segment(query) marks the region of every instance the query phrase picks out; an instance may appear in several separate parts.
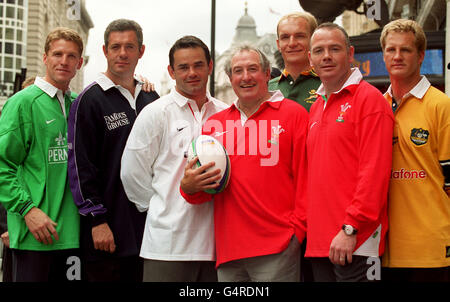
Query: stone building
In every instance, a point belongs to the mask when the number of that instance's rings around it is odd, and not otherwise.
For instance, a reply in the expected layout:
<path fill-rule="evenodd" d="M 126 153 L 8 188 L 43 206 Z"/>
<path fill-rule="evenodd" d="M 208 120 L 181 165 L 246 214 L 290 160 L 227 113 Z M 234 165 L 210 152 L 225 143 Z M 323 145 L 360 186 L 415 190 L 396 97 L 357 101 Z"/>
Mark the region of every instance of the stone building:
<path fill-rule="evenodd" d="M 45 66 L 42 60 L 46 35 L 54 28 L 61 26 L 72 28 L 78 32 L 86 45 L 88 38 L 89 29 L 93 27 L 93 23 L 85 8 L 84 0 L 0 0 L 0 109 L 6 100 L 13 92 L 16 74 L 21 72 L 22 68 L 26 68 L 26 77 L 45 75 Z M 71 89 L 79 93 L 83 88 L 83 73 L 79 71 L 71 83 Z M 85 65 L 89 59 L 85 56 Z"/>
<path fill-rule="evenodd" d="M 272 66 L 276 66 L 275 53 L 277 51 L 276 38 L 277 40 L 276 34 L 268 33 L 258 37 L 256 30 L 256 24 L 254 18 L 249 15 L 247 7 L 246 6 L 244 14 L 239 20 L 238 22 L 233 40 L 229 48 L 217 57 L 216 55 L 215 70 L 215 97 L 224 102 L 230 104 L 237 98 L 232 88 L 228 77 L 225 72 L 225 63 L 233 47 L 243 43 L 248 43 L 260 49 L 267 57 L 272 64 Z"/>

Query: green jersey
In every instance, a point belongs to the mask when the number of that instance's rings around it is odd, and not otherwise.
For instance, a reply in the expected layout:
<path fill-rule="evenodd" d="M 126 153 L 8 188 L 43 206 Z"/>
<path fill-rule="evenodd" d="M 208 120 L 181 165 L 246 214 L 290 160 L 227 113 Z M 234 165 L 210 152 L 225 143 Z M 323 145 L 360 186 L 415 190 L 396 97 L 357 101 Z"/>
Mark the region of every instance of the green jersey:
<path fill-rule="evenodd" d="M 317 97 L 316 92 L 317 88 L 320 86 L 321 82 L 318 76 L 311 70 L 301 73 L 295 81 L 285 70 L 284 70 L 280 76 L 273 79 L 269 81 L 269 87 L 268 87 L 270 91 L 279 90 L 281 91 L 285 98 L 295 101 L 301 105 L 309 112 L 310 107 L 315 101 Z"/>
<path fill-rule="evenodd" d="M 73 94 L 64 96 L 64 107 L 60 103 L 56 95 L 52 97 L 36 85 L 32 85 L 12 96 L 6 103 L 0 117 L 0 200 L 8 211 L 8 229 L 10 240 L 10 247 L 16 249 L 42 251 L 79 248 L 79 215 L 73 200 L 68 181 L 67 170 L 67 119 L 65 113 L 69 113 L 70 106 L 77 95 Z M 32 207 L 37 207 L 49 216 L 53 221 L 57 223 L 56 230 L 59 236 L 59 241 L 53 240 L 52 244 L 46 245 L 37 241 L 26 225 L 24 217 Z"/>

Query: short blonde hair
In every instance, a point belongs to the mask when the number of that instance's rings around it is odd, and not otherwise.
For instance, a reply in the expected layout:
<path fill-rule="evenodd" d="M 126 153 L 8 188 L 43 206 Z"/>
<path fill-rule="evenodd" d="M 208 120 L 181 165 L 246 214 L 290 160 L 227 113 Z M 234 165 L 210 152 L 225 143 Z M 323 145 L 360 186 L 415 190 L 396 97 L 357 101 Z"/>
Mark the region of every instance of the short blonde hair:
<path fill-rule="evenodd" d="M 277 36 L 279 36 L 279 26 L 282 21 L 292 18 L 302 18 L 308 22 L 310 31 L 310 36 L 314 32 L 318 25 L 316 18 L 310 13 L 308 12 L 294 12 L 283 16 L 278 22 L 277 27 Z"/>
<path fill-rule="evenodd" d="M 384 26 L 380 38 L 381 45 L 383 52 L 385 47 L 387 35 L 391 32 L 412 32 L 415 37 L 415 43 L 416 47 L 419 52 L 424 52 L 426 49 L 427 42 L 425 34 L 423 30 L 419 24 L 413 20 L 402 19 L 398 19 L 393 21 Z"/>
<path fill-rule="evenodd" d="M 35 79 L 34 75 L 33 77 L 30 77 L 26 78 L 22 84 L 21 88 L 23 89 L 33 84 L 34 84 Z"/>
<path fill-rule="evenodd" d="M 81 37 L 76 31 L 69 28 L 62 27 L 58 27 L 51 31 L 47 36 L 44 49 L 47 55 L 50 48 L 50 45 L 53 41 L 62 39 L 67 41 L 71 41 L 75 43 L 78 47 L 80 56 L 82 55 L 83 51 L 83 42 Z"/>

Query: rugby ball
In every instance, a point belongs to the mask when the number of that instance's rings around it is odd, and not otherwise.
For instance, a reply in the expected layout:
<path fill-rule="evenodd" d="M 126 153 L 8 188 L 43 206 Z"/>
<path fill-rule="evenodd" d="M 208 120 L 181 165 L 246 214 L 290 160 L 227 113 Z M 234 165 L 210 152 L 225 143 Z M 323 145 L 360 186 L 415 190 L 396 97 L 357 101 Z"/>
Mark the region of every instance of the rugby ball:
<path fill-rule="evenodd" d="M 214 189 L 208 189 L 204 191 L 210 194 L 216 194 L 223 191 L 228 184 L 230 176 L 231 170 L 230 162 L 229 157 L 226 150 L 218 140 L 211 136 L 205 135 L 201 135 L 196 138 L 194 138 L 189 146 L 187 153 L 187 157 L 189 161 L 198 156 L 198 160 L 195 165 L 198 167 L 211 162 L 215 162 L 213 169 L 217 169 L 217 168 L 221 170 L 220 174 L 221 178 L 218 182 L 219 186 Z"/>

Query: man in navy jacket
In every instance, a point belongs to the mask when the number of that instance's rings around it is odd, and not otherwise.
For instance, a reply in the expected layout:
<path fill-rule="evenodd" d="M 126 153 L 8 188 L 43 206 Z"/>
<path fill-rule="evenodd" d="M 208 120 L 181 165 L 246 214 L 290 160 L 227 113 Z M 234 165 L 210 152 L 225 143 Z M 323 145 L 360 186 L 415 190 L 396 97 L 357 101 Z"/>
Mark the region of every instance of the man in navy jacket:
<path fill-rule="evenodd" d="M 146 214 L 137 211 L 136 207 L 127 198 L 120 179 L 120 165 L 122 153 L 135 120 L 142 108 L 159 97 L 155 92 L 148 93 L 141 90 L 143 84 L 134 78 L 135 67 L 144 53 L 143 36 L 141 27 L 135 21 L 120 19 L 110 23 L 105 32 L 105 42 L 103 49 L 108 64 L 106 72 L 99 74 L 98 78 L 82 92 L 72 106 L 69 119 L 68 139 L 69 143 L 69 168 L 70 184 L 74 199 L 81 215 L 81 247 L 84 279 L 88 281 L 142 281 L 142 261 L 139 254 Z"/>

